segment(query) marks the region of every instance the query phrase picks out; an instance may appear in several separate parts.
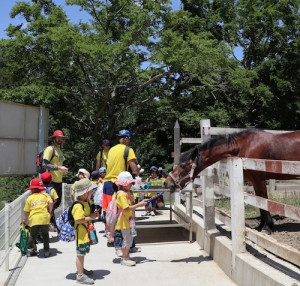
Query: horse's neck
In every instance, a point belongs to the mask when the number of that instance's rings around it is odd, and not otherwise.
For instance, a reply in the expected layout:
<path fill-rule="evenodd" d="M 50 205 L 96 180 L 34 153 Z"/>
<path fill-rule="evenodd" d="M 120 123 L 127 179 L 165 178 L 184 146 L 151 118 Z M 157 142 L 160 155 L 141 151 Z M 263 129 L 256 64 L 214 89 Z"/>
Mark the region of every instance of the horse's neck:
<path fill-rule="evenodd" d="M 202 152 L 202 161 L 203 169 L 223 159 L 230 157 L 235 156 L 238 154 L 239 148 L 237 144 L 233 144 L 227 145 L 228 144 L 224 144 L 220 145 L 214 146 L 210 149 L 208 149 Z"/>

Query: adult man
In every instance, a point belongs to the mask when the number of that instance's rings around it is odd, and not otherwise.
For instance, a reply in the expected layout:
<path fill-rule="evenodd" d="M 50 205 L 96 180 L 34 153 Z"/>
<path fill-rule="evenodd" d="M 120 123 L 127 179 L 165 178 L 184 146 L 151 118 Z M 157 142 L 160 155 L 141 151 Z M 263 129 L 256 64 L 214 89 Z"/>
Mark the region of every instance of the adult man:
<path fill-rule="evenodd" d="M 105 213 L 108 205 L 112 198 L 113 192 L 113 182 L 117 179 L 119 174 L 124 171 L 127 171 L 128 167 L 130 166 L 132 173 L 139 176 L 139 170 L 137 165 L 136 158 L 135 154 L 132 148 L 129 148 L 128 152 L 128 156 L 126 156 L 126 161 L 124 157 L 126 146 L 129 146 L 131 138 L 131 133 L 127 130 L 122 130 L 117 134 L 118 138 L 119 144 L 116 145 L 109 150 L 109 154 L 107 162 L 107 170 L 106 175 L 103 180 L 104 181 L 103 192 L 102 208 Z M 114 233 L 114 227 L 109 228 L 110 235 L 108 245 L 113 247 Z"/>
<path fill-rule="evenodd" d="M 61 202 L 62 192 L 62 176 L 68 172 L 68 168 L 63 165 L 65 158 L 61 149 L 62 144 L 66 138 L 61 130 L 57 130 L 48 138 L 53 141 L 54 151 L 54 157 L 53 154 L 53 147 L 49 146 L 45 149 L 43 159 L 43 167 L 51 173 L 52 177 L 52 182 L 51 184 L 56 191 L 58 196 L 56 203 L 54 205 L 54 209 L 58 208 Z"/>
<path fill-rule="evenodd" d="M 96 170 L 98 171 L 100 167 L 102 167 L 107 168 L 107 164 L 108 152 L 110 148 L 110 141 L 106 139 L 102 141 L 102 150 L 100 151 L 99 152 L 96 157 L 97 162 L 96 163 Z"/>

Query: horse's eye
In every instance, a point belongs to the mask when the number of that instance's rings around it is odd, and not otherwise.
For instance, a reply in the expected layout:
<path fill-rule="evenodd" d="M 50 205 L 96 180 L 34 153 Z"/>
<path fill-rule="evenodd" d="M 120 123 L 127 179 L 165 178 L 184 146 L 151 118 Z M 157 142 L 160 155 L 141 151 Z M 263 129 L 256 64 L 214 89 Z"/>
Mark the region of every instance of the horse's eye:
<path fill-rule="evenodd" d="M 181 164 L 180 167 L 183 169 L 185 169 L 185 164 Z"/>

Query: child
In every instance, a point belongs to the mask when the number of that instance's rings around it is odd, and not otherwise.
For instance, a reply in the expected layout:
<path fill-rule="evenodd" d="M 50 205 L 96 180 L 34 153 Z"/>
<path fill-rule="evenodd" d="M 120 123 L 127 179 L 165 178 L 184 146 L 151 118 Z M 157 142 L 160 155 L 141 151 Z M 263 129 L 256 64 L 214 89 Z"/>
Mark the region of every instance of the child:
<path fill-rule="evenodd" d="M 54 204 L 55 204 L 58 198 L 58 196 L 56 190 L 50 185 L 52 180 L 52 176 L 51 173 L 47 172 L 45 172 L 41 174 L 41 179 L 46 189 L 47 190 L 42 191 L 43 193 L 47 193 L 51 198 Z M 57 231 L 56 224 L 55 216 L 54 214 L 54 210 L 52 210 L 50 221 L 50 225 L 49 230 L 52 231 Z"/>
<path fill-rule="evenodd" d="M 121 230 L 122 236 L 123 237 L 122 246 L 123 260 L 122 258 L 121 264 L 127 266 L 133 266 L 137 263 L 129 258 L 129 250 L 133 242 L 133 238 L 131 232 L 129 220 L 132 215 L 132 211 L 139 207 L 146 205 L 147 201 L 148 200 L 144 200 L 136 204 L 131 205 L 131 200 L 130 189 L 134 180 L 129 172 L 125 171 L 119 174 L 118 179 L 114 183 L 119 185 L 119 190 L 122 191 L 117 194 L 117 201 L 118 213 L 120 209 L 121 211 L 117 221 L 116 230 Z"/>
<path fill-rule="evenodd" d="M 78 283 L 85 284 L 94 284 L 94 280 L 88 277 L 87 275 L 92 275 L 94 271 L 89 271 L 84 268 L 84 258 L 86 254 L 90 252 L 90 244 L 87 230 L 89 222 L 98 217 L 98 210 L 91 214 L 90 211 L 89 201 L 92 194 L 92 190 L 94 186 L 87 178 L 83 178 L 75 183 L 75 197 L 80 203 L 78 203 L 73 206 L 72 213 L 75 222 L 76 236 L 75 240 L 76 242 L 76 249 L 77 253 L 76 262 L 77 274 L 76 279 Z"/>
<path fill-rule="evenodd" d="M 86 169 L 82 168 L 80 170 L 79 168 L 77 175 L 76 173 L 76 178 L 77 176 L 79 180 L 80 180 L 84 178 L 90 179 L 88 178 L 90 178 L 90 174 Z M 71 187 L 71 198 L 73 202 L 75 199 L 75 191 L 74 193 L 75 188 L 75 184 L 74 183 Z"/>
<path fill-rule="evenodd" d="M 37 178 L 32 179 L 28 190 L 31 190 L 31 195 L 27 198 L 24 209 L 25 213 L 24 219 L 22 220 L 22 224 L 25 224 L 29 217 L 29 223 L 31 228 L 30 232 L 30 236 L 28 242 L 28 256 L 33 256 L 38 254 L 34 248 L 34 243 L 37 238 L 38 234 L 40 233 L 42 237 L 44 246 L 44 257 L 50 257 L 49 240 L 49 233 L 50 215 L 52 211 L 53 207 L 53 202 L 49 195 L 41 192 L 46 189 L 45 188 L 41 179 Z"/>

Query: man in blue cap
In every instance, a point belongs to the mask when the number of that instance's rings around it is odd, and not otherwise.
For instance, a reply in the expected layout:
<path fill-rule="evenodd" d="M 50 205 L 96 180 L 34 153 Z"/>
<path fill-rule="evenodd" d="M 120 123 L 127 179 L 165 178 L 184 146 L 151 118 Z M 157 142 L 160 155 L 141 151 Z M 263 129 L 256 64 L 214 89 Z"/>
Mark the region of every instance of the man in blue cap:
<path fill-rule="evenodd" d="M 111 201 L 113 193 L 113 182 L 117 179 L 119 174 L 124 171 L 127 171 L 130 165 L 132 173 L 137 176 L 139 175 L 139 170 L 137 164 L 137 159 L 133 149 L 129 147 L 131 136 L 130 132 L 127 130 L 120 130 L 117 135 L 119 143 L 110 149 L 109 154 L 107 161 L 107 170 L 106 175 L 104 179 L 102 207 L 103 211 L 105 212 L 110 201 Z M 114 234 L 114 226 L 110 230 L 110 237 L 108 243 L 109 246 L 113 246 Z"/>

